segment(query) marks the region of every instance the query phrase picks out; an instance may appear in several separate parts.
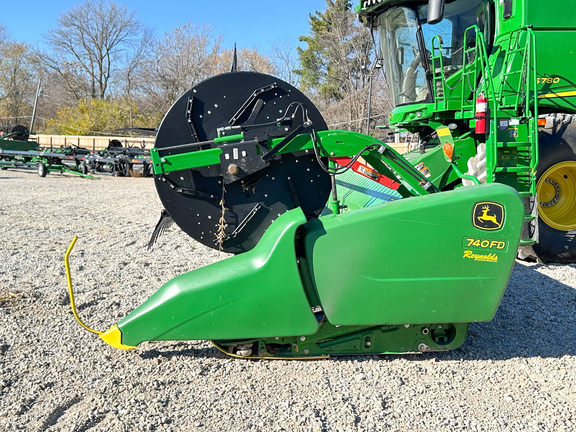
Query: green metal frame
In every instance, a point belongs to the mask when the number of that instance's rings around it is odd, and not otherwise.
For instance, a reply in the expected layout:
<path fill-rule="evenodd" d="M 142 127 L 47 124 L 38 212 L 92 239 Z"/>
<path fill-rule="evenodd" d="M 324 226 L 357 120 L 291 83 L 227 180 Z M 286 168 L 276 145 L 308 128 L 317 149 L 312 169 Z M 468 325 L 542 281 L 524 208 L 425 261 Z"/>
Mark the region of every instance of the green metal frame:
<path fill-rule="evenodd" d="M 400 192 L 403 196 L 418 195 L 424 195 L 437 189 L 425 178 L 393 148 L 375 138 L 351 131 L 319 131 L 317 135 L 319 156 L 327 158 L 336 157 L 348 157 L 359 154 L 376 169 L 382 174 L 395 178 L 402 182 L 403 186 Z M 176 154 L 160 154 L 166 151 L 161 149 L 153 149 L 151 153 L 154 173 L 158 175 L 205 166 L 220 165 L 221 148 L 188 151 Z M 279 150 L 277 154 L 285 154 L 303 151 L 314 151 L 314 141 L 310 134 L 299 134 Z M 273 149 L 282 142 L 282 138 L 270 140 L 266 143 L 268 150 Z M 181 151 L 193 146 L 186 144 L 176 148 Z"/>

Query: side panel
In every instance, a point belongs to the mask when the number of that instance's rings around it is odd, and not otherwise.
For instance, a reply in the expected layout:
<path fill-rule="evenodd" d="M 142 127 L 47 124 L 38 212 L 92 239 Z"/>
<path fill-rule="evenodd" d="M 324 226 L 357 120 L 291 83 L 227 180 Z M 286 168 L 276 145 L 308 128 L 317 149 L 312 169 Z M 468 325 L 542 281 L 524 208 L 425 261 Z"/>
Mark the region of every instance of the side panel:
<path fill-rule="evenodd" d="M 523 217 L 523 207 L 520 197 L 513 188 L 499 184 L 464 187 L 454 191 L 405 199 L 345 214 L 324 217 L 307 224 L 305 243 L 310 270 L 323 309 L 329 321 L 335 325 L 360 325 L 488 321 L 493 318 L 507 284 L 515 259 Z"/>
<path fill-rule="evenodd" d="M 122 336 L 122 344 L 135 346 L 144 341 L 165 340 L 234 339 L 261 337 L 290 336 L 315 333 L 318 325 L 304 291 L 296 261 L 295 234 L 298 227 L 307 221 L 304 213 L 298 208 L 281 215 L 271 226 L 253 250 L 178 276 L 167 283 L 145 302 L 118 323 Z"/>
<path fill-rule="evenodd" d="M 576 23 L 572 10 L 573 4 L 564 0 L 549 0 L 545 2 L 537 0 L 512 0 L 511 5 L 511 15 L 506 18 L 504 5 L 499 2 L 497 12 L 497 22 L 498 35 L 506 50 L 507 34 L 525 26 L 532 26 L 536 39 L 537 73 L 537 91 L 539 95 L 539 113 L 561 111 L 576 112 L 576 59 Z"/>
<path fill-rule="evenodd" d="M 540 0 L 524 0 L 524 2 L 516 1 L 512 3 L 525 3 L 526 25 L 532 25 L 536 28 L 547 28 L 566 29 L 570 28 L 574 29 L 576 25 L 574 18 L 573 9 L 574 4 L 572 1 L 560 0 L 547 0 L 543 2 Z"/>
<path fill-rule="evenodd" d="M 561 111 L 576 112 L 576 29 L 568 30 L 542 30 L 536 29 L 537 69 L 537 85 L 539 112 L 554 112 Z M 569 15 L 560 13 L 558 17 Z"/>

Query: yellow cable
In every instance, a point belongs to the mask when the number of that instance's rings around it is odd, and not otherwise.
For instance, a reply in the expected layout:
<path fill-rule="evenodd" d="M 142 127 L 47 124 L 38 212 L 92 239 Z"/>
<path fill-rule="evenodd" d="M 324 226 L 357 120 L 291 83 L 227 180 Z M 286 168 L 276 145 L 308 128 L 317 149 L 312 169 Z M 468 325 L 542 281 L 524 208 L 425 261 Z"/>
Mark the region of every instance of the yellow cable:
<path fill-rule="evenodd" d="M 89 331 L 96 334 L 101 335 L 103 332 L 92 329 L 83 323 L 78 314 L 76 308 L 75 304 L 70 271 L 69 262 L 69 256 L 78 238 L 75 236 L 72 241 L 66 252 L 65 257 L 65 264 L 68 284 L 69 294 L 72 311 L 76 319 L 80 324 L 84 328 Z"/>
<path fill-rule="evenodd" d="M 65 263 L 71 307 L 73 313 L 76 319 L 82 327 L 89 331 L 99 335 L 103 335 L 103 332 L 92 329 L 83 323 L 78 314 L 76 308 L 74 298 L 69 262 L 69 256 L 78 238 L 75 236 L 67 250 L 65 257 Z M 325 359 L 329 358 L 329 355 L 317 356 L 290 357 L 256 356 L 245 357 L 229 353 L 223 349 L 213 341 L 211 342 L 218 350 L 227 355 L 235 358 L 248 359 L 286 360 L 312 360 Z"/>

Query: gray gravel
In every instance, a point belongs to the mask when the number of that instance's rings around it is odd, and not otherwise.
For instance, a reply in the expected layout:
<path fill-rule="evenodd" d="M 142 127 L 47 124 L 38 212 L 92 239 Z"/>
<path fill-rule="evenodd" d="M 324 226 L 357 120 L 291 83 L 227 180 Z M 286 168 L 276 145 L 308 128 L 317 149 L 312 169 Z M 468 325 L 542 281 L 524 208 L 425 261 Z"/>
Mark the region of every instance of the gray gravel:
<path fill-rule="evenodd" d="M 346 357 L 312 362 L 235 360 L 221 355 L 205 341 L 146 343 L 131 353 L 111 348 L 76 323 L 69 309 L 63 256 L 74 235 L 80 237 L 70 259 L 79 313 L 87 324 L 102 331 L 108 328 L 172 277 L 226 257 L 193 241 L 175 228 L 164 234 L 151 252 L 145 247 L 161 208 L 151 179 L 105 177 L 96 182 L 54 173 L 40 179 L 34 172 L 0 171 L 0 411 L 0 430 L 53 431 L 223 431 L 569 431 L 576 429 L 576 266 L 547 266 L 517 262 L 508 290 L 493 322 L 473 324 L 464 346 L 452 352 L 419 355 Z"/>

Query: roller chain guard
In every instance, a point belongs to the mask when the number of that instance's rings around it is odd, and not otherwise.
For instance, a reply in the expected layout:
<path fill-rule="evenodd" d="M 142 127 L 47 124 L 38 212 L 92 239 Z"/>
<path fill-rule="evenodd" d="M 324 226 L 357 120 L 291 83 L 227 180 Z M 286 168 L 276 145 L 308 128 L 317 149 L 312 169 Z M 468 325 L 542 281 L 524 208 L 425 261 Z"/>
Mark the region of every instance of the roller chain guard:
<path fill-rule="evenodd" d="M 312 151 L 276 155 L 265 160 L 261 157 L 268 150 L 265 145 L 268 139 L 285 137 L 301 128 L 307 118 L 312 126 L 302 132 L 327 130 L 327 126 L 320 113 L 305 95 L 289 84 L 272 76 L 251 72 L 233 72 L 216 76 L 200 83 L 180 97 L 166 114 L 158 130 L 155 145 L 161 156 L 172 155 L 220 147 L 230 155 L 233 150 L 241 154 L 244 149 L 248 155 L 244 174 L 231 175 L 223 156 L 221 164 L 155 175 L 155 183 L 161 203 L 177 225 L 190 236 L 204 245 L 230 253 L 241 253 L 253 248 L 271 223 L 281 214 L 293 208 L 300 207 L 308 218 L 318 217 L 326 203 L 330 190 L 330 177 L 322 170 Z M 244 133 L 244 140 L 218 144 L 213 141 L 218 135 Z M 200 142 L 208 144 L 184 148 L 171 148 L 180 145 Z M 305 119 L 303 106 L 308 114 Z M 221 233 L 221 242 L 216 236 Z M 293 118 L 283 118 L 294 114 Z"/>
<path fill-rule="evenodd" d="M 446 351 L 455 349 L 462 345 L 466 338 L 469 323 L 402 325 L 363 326 L 335 326 L 327 322 L 320 322 L 318 334 L 293 337 L 282 337 L 263 339 L 239 340 L 212 340 L 213 345 L 223 353 L 232 357 L 250 359 L 281 359 L 313 360 L 338 355 L 377 355 L 434 352 Z"/>

